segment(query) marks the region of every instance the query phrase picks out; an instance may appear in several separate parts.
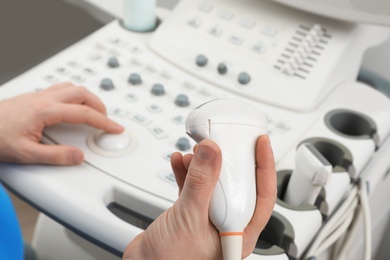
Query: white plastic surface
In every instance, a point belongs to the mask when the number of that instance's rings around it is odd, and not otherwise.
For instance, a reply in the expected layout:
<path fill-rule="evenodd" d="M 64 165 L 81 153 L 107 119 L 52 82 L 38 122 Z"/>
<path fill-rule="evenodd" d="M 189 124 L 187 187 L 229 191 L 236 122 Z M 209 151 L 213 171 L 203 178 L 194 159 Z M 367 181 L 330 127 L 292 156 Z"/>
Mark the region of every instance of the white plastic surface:
<path fill-rule="evenodd" d="M 388 0 L 377 0 L 373 1 L 369 0 L 363 1 L 337 0 L 319 0 L 315 1 L 307 0 L 296 0 L 292 1 L 286 0 L 273 0 L 299 9 L 301 9 L 310 12 L 342 20 L 353 22 L 358 22 L 379 24 L 389 26 L 390 24 L 390 4 Z"/>
<path fill-rule="evenodd" d="M 177 66 L 219 87 L 260 102 L 296 111 L 311 111 L 342 81 L 356 78 L 365 49 L 384 41 L 388 35 L 388 29 L 372 26 L 342 22 L 310 14 L 269 1 L 230 1 L 214 0 L 210 1 L 194 0 L 192 1 L 180 1 L 171 16 L 163 23 L 150 42 L 151 48 L 160 55 Z M 252 78 L 250 83 L 242 85 L 237 82 L 237 77 L 242 72 L 248 73 Z M 198 67 L 194 61 L 199 54 L 205 55 L 209 61 L 205 67 Z M 217 65 L 222 62 L 228 66 L 228 74 L 220 76 L 216 71 Z M 318 32 L 323 32 L 325 36 L 319 36 Z"/>
<path fill-rule="evenodd" d="M 237 236 L 225 236 L 221 237 L 221 242 L 222 250 L 223 260 L 241 260 L 242 258 L 242 252 L 243 238 L 244 237 L 240 236 L 235 235 Z"/>

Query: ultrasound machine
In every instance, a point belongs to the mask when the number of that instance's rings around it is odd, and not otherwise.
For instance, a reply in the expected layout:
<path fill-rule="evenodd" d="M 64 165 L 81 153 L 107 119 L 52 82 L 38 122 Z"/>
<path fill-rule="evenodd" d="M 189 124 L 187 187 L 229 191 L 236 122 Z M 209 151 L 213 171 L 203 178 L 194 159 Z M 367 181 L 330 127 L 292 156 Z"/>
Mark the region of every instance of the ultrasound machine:
<path fill-rule="evenodd" d="M 362 58 L 368 49 L 387 41 L 390 30 L 390 1 L 383 0 L 180 0 L 173 10 L 155 7 L 156 0 L 123 0 L 123 18 L 116 19 L 90 35 L 0 87 L 0 96 L 2 100 L 24 93 L 37 91 L 66 80 L 86 87 L 104 101 L 110 118 L 126 127 L 125 133 L 118 135 L 105 134 L 90 127 L 62 124 L 45 129 L 42 142 L 78 146 L 85 153 L 85 162 L 79 166 L 65 167 L 31 165 L 1 164 L 0 180 L 11 191 L 41 211 L 37 224 L 32 245 L 40 259 L 120 259 L 126 245 L 177 200 L 178 188 L 169 162 L 172 152 L 191 153 L 195 142 L 186 135 L 184 125 L 188 114 L 201 104 L 219 98 L 230 98 L 248 103 L 265 114 L 277 168 L 278 198 L 272 215 L 249 259 L 374 259 L 385 235 L 390 216 L 390 136 L 390 98 L 371 84 L 376 80 L 361 71 Z M 311 156 L 319 158 L 329 166 L 329 176 L 325 183 L 306 182 L 301 177 L 310 170 Z M 309 200 L 300 200 L 315 184 L 318 192 Z"/>

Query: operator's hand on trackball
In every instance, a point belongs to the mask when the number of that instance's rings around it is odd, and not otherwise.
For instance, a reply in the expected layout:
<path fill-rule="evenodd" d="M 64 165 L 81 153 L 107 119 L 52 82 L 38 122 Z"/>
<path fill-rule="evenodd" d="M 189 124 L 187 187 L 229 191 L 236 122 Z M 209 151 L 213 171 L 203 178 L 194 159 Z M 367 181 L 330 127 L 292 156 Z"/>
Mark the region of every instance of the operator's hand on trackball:
<path fill-rule="evenodd" d="M 220 240 L 218 232 L 209 220 L 209 205 L 215 185 L 218 180 L 222 161 L 221 151 L 214 142 L 207 140 L 201 142 L 195 150 L 195 154 L 183 156 L 179 153 L 173 154 L 171 161 L 179 188 L 179 197 L 175 204 L 161 215 L 142 233 L 129 244 L 122 259 L 222 259 Z M 271 216 L 276 199 L 276 175 L 273 155 L 268 137 L 263 136 L 258 139 L 256 151 L 257 171 L 257 203 L 254 215 L 244 232 L 243 258 L 247 257 L 253 250 L 260 234 Z"/>
<path fill-rule="evenodd" d="M 22 95 L 0 102 L 0 161 L 18 163 L 36 163 L 62 165 L 73 165 L 81 163 L 84 155 L 78 148 L 64 145 L 45 145 L 40 142 L 42 136 L 42 132 L 45 127 L 51 126 L 62 122 L 74 124 L 87 124 L 111 133 L 119 133 L 123 131 L 123 127 L 119 125 L 107 118 L 104 104 L 93 94 L 83 87 L 77 87 L 69 83 L 62 83 L 53 86 L 41 91 Z"/>

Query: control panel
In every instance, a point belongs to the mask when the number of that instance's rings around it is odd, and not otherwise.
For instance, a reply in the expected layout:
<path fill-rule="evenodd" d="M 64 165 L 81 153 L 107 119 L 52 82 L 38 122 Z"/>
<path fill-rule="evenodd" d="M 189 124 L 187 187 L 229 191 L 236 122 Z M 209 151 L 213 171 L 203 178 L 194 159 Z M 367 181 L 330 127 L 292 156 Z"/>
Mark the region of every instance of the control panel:
<path fill-rule="evenodd" d="M 269 1 L 242 0 L 239 4 L 235 1 L 216 0 L 210 1 L 197 0 L 193 1 L 180 1 L 170 18 L 164 22 L 153 36 L 150 45 L 153 50 L 166 59 L 189 72 L 217 86 L 253 100 L 296 111 L 313 111 L 334 87 L 347 79 L 353 79 L 357 77 L 361 55 L 368 46 L 372 45 L 377 37 L 360 39 L 362 30 L 371 31 L 363 26 L 334 20 L 312 15 Z M 348 57 L 348 62 L 344 57 Z"/>
<path fill-rule="evenodd" d="M 267 115 L 270 136 L 274 149 L 276 161 L 280 160 L 293 144 L 313 123 L 317 118 L 315 112 L 302 114 L 288 111 L 259 103 L 214 86 L 198 77 L 191 75 L 168 63 L 150 50 L 147 45 L 151 34 L 146 34 L 141 37 L 137 34 L 124 29 L 118 21 L 114 21 L 72 47 L 62 52 L 20 77 L 2 87 L 1 95 L 3 99 L 27 92 L 37 91 L 59 82 L 70 81 L 76 85 L 82 85 L 95 94 L 103 101 L 107 108 L 109 116 L 127 129 L 123 135 L 109 135 L 87 126 L 59 125 L 48 128 L 44 133 L 53 142 L 77 146 L 84 151 L 86 162 L 104 172 L 142 190 L 173 202 L 177 197 L 177 189 L 175 179 L 170 166 L 170 155 L 176 151 L 190 153 L 195 143 L 185 135 L 185 119 L 191 110 L 204 102 L 218 98 L 228 97 L 243 100 L 252 104 Z M 249 75 L 242 74 L 241 81 L 246 81 Z M 206 57 L 200 57 L 195 62 L 202 63 Z M 225 70 L 221 65 L 220 71 Z"/>

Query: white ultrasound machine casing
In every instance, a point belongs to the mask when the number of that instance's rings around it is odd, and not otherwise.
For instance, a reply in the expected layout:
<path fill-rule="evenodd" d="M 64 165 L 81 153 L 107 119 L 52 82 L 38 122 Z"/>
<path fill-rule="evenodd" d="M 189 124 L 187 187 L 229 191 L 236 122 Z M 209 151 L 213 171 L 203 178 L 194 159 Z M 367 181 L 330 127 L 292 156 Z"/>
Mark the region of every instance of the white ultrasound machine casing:
<path fill-rule="evenodd" d="M 374 89 L 356 80 L 364 52 L 387 39 L 389 32 L 386 27 L 342 21 L 312 14 L 269 1 L 182 0 L 171 13 L 163 9 L 156 9 L 160 24 L 155 31 L 143 33 L 126 30 L 121 21 L 116 20 L 39 65 L 0 87 L 0 98 L 4 99 L 28 92 L 38 91 L 58 82 L 69 81 L 86 87 L 101 98 L 107 107 L 110 118 L 125 126 L 129 149 L 119 154 L 115 152 L 99 153 L 94 142 L 97 131 L 89 126 L 59 125 L 46 129 L 42 142 L 62 143 L 79 147 L 85 152 L 85 162 L 78 166 L 66 167 L 2 164 L 0 177 L 5 186 L 42 211 L 35 234 L 33 245 L 41 259 L 117 259 L 131 240 L 177 199 L 177 188 L 169 162 L 169 155 L 175 151 L 192 152 L 193 140 L 186 146 L 184 121 L 189 112 L 202 103 L 218 98 L 235 98 L 251 104 L 266 114 L 278 172 L 295 168 L 294 158 L 297 147 L 304 141 L 328 145 L 330 150 L 341 149 L 349 162 L 345 168 L 335 167 L 333 179 L 324 187 L 325 197 L 318 207 L 293 208 L 279 199 L 274 209 L 275 219 L 282 218 L 294 235 L 283 250 L 255 251 L 248 259 L 298 259 L 302 257 L 328 217 L 332 216 L 355 180 L 363 177 L 370 187 L 371 210 L 374 230 L 378 235 L 373 247 L 378 247 L 390 214 L 390 206 L 382 199 L 389 196 L 390 179 L 387 174 L 389 163 L 384 158 L 390 150 L 390 100 Z M 358 235 L 351 256 L 358 257 L 363 238 Z M 143 82 L 129 82 L 130 73 L 140 75 Z M 344 121 L 365 129 L 350 132 Z M 162 95 L 153 90 L 155 84 L 163 85 L 164 91 Z M 217 68 L 221 63 L 227 67 L 227 73 L 219 73 Z M 110 57 L 118 61 L 119 67 L 107 63 Z M 102 86 L 102 79 L 111 79 L 112 84 Z M 200 61 L 199 57 L 207 58 L 206 65 Z M 373 127 L 366 133 L 367 125 Z"/>

